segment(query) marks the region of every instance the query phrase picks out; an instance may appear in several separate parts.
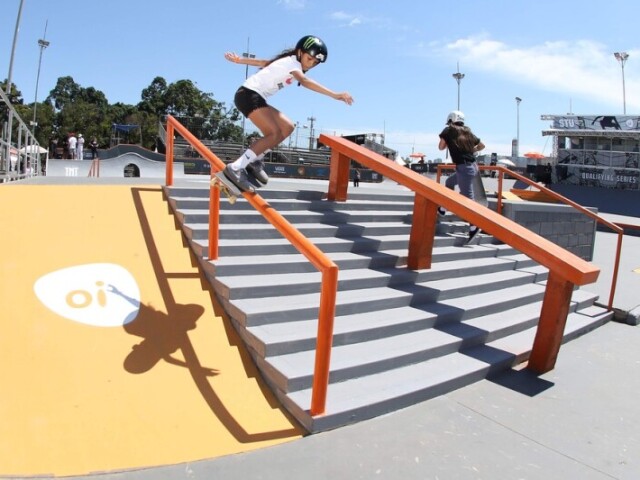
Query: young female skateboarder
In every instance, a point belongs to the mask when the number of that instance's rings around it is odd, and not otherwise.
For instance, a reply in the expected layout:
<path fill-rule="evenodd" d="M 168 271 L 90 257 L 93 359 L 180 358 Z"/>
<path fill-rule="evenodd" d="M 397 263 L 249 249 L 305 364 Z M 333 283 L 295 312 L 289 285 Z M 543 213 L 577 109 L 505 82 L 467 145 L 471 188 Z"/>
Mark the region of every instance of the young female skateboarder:
<path fill-rule="evenodd" d="M 308 77 L 304 74 L 327 59 L 328 51 L 324 42 L 316 36 L 308 35 L 301 38 L 293 49 L 286 50 L 271 60 L 263 60 L 239 56 L 231 52 L 225 53 L 225 58 L 234 63 L 262 67 L 259 71 L 247 79 L 235 94 L 234 102 L 239 111 L 253 122 L 263 135 L 236 160 L 225 167 L 224 174 L 242 191 L 255 191 L 247 176 L 247 169 L 261 184 L 266 184 L 269 178 L 264 171 L 262 158 L 268 150 L 277 146 L 294 131 L 294 123 L 278 110 L 267 104 L 267 99 L 281 89 L 295 82 L 311 90 L 344 102 L 350 106 L 354 100 L 348 92 L 334 92 Z"/>

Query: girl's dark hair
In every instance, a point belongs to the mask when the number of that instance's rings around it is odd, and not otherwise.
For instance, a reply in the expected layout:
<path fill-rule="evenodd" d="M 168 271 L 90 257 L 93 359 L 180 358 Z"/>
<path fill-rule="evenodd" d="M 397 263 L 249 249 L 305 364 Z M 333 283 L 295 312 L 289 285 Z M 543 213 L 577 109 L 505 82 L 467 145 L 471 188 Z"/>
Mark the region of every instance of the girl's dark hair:
<path fill-rule="evenodd" d="M 455 145 L 456 149 L 462 152 L 469 153 L 473 153 L 475 146 L 475 137 L 470 128 L 466 126 L 454 123 L 449 123 L 449 127 L 455 132 L 452 136 L 452 140 Z"/>
<path fill-rule="evenodd" d="M 266 66 L 270 65 L 272 63 L 277 60 L 296 54 L 296 50 L 297 49 L 293 48 L 292 49 L 288 49 L 283 51 L 279 54 L 277 55 L 273 58 L 269 60 Z"/>

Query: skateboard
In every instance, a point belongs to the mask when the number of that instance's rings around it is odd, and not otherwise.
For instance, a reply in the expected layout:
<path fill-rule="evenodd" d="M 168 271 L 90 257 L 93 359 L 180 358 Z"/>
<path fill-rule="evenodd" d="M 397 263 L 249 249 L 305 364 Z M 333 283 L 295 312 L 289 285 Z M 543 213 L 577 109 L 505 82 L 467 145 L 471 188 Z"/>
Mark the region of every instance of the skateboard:
<path fill-rule="evenodd" d="M 474 177 L 472 183 L 473 186 L 474 200 L 482 206 L 487 207 L 488 205 L 488 201 L 483 183 L 482 177 L 479 171 Z"/>
<path fill-rule="evenodd" d="M 479 171 L 474 177 L 472 183 L 473 187 L 474 199 L 477 203 L 485 207 L 489 206 L 488 205 L 488 201 L 482 179 L 481 172 Z M 479 227 L 477 232 L 472 239 L 467 240 L 466 244 L 470 245 L 474 244 L 479 241 L 479 235 L 483 232 Z"/>
<path fill-rule="evenodd" d="M 221 171 L 214 174 L 211 179 L 211 185 L 219 189 L 228 199 L 231 205 L 235 204 L 239 196 L 241 196 L 243 192 L 234 184 L 226 177 L 222 171 Z"/>

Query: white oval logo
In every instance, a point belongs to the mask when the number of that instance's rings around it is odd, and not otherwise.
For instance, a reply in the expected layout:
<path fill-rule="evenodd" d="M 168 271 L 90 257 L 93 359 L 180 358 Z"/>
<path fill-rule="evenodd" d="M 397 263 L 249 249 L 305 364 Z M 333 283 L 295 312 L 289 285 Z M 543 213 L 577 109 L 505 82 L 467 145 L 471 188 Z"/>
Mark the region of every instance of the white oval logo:
<path fill-rule="evenodd" d="M 116 264 L 98 263 L 75 266 L 55 271 L 40 277 L 34 284 L 35 294 L 46 307 L 62 317 L 84 324 L 102 327 L 116 327 L 124 325 L 134 320 L 139 312 L 140 304 L 140 292 L 136 281 L 126 269 Z"/>

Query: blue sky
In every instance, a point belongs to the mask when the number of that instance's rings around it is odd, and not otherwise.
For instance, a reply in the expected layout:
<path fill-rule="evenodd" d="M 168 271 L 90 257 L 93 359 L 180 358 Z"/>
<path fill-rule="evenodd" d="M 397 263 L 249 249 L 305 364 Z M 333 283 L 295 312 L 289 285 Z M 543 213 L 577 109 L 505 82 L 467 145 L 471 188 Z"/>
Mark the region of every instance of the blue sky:
<path fill-rule="evenodd" d="M 630 53 L 625 68 L 627 114 L 640 114 L 640 51 L 637 31 L 640 3 L 618 0 L 603 3 L 567 0 L 459 0 L 455 2 L 345 0 L 184 0 L 180 2 L 165 0 L 24 0 L 12 77 L 28 104 L 34 101 L 39 54 L 38 39 L 43 37 L 46 21 L 49 46 L 43 53 L 38 96 L 42 101 L 61 76 L 70 76 L 83 87 L 93 87 L 104 92 L 109 102 L 139 103 L 141 91 L 158 75 L 170 82 L 188 78 L 217 100 L 231 105 L 234 92 L 244 79 L 245 67 L 227 62 L 223 57 L 224 51 L 246 52 L 266 59 L 291 46 L 304 34 L 321 36 L 330 49 L 327 62 L 311 71 L 308 75 L 333 90 L 349 91 L 356 101 L 351 107 L 303 88 L 289 87 L 272 98 L 271 103 L 300 126 L 297 136 L 300 145 L 308 143 L 308 118 L 315 117 L 314 131 L 332 134 L 374 133 L 385 134 L 386 144 L 404 156 L 414 152 L 424 152 L 430 160 L 442 156 L 436 146 L 448 112 L 457 108 L 456 63 L 465 76 L 460 85 L 460 107 L 474 131 L 488 147 L 485 151 L 508 156 L 519 125 L 521 154 L 531 150 L 551 154 L 551 140 L 540 134 L 550 124 L 540 119 L 541 114 L 621 114 L 623 110 L 622 69 L 612 54 L 618 50 Z M 19 0 L 3 1 L 3 27 L 0 31 L 0 77 L 7 78 Z M 522 98 L 519 109 L 514 98 Z"/>

